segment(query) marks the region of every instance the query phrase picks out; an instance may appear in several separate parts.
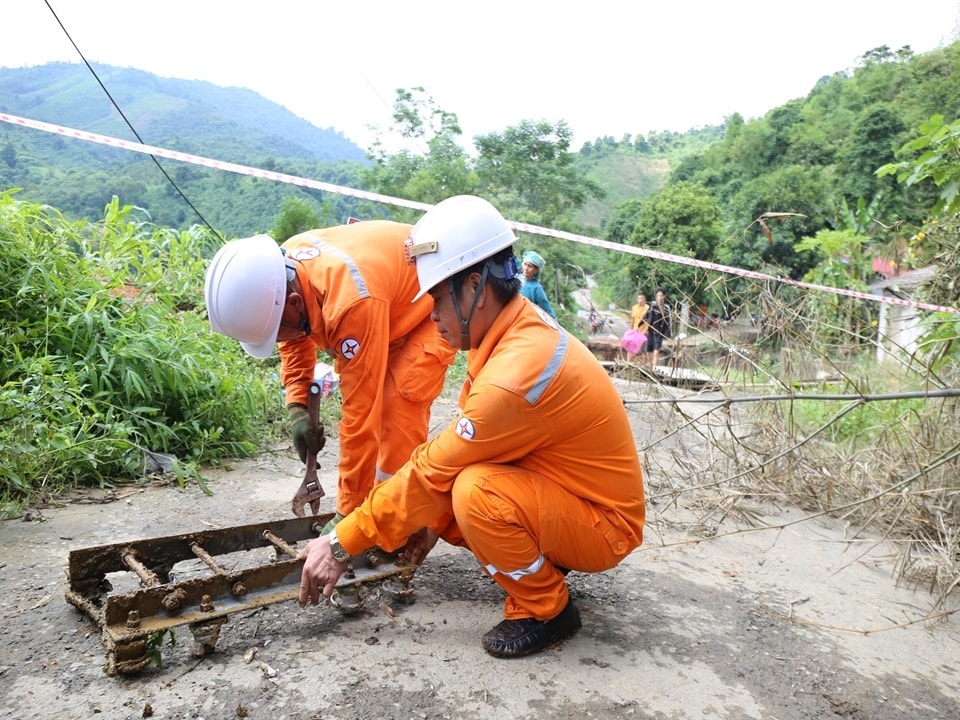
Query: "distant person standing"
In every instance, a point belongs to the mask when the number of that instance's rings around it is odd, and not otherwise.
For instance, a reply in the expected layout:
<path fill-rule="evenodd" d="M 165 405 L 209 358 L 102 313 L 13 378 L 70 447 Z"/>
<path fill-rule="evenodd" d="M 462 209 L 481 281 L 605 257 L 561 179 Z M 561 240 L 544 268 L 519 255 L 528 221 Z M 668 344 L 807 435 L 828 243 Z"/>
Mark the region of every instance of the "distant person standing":
<path fill-rule="evenodd" d="M 646 299 L 645 294 L 639 292 L 636 303 L 631 310 L 631 329 L 648 336 L 648 325 L 646 321 L 646 317 L 650 307 Z M 639 354 L 641 364 L 645 363 L 647 355 L 645 350 L 646 342 L 644 343 Z M 633 354 L 628 352 L 627 361 L 633 360 Z"/>
<path fill-rule="evenodd" d="M 523 254 L 521 269 L 523 280 L 520 292 L 526 298 L 549 314 L 552 318 L 556 319 L 556 315 L 539 280 L 539 276 L 545 265 L 545 261 L 543 257 L 533 250 L 529 250 Z"/>
<path fill-rule="evenodd" d="M 651 366 L 656 367 L 659 361 L 659 354 L 664 339 L 673 336 L 673 325 L 671 309 L 666 302 L 664 288 L 658 288 L 655 295 L 655 302 L 648 311 L 645 318 L 648 328 L 648 338 L 644 351 L 652 354 Z"/>

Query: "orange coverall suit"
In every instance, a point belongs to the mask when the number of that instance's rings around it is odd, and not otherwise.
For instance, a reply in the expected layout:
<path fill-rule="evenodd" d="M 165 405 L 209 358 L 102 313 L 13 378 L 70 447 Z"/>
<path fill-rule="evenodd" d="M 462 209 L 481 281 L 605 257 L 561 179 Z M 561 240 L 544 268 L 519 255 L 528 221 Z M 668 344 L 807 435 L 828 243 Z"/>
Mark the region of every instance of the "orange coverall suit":
<path fill-rule="evenodd" d="M 417 448 L 410 460 L 390 480 L 377 486 L 360 507 L 336 526 L 339 541 L 352 554 L 374 545 L 387 549 L 401 547 L 409 535 L 424 526 L 436 530 L 447 542 L 468 547 L 507 594 L 504 610 L 505 619 L 552 619 L 566 607 L 568 591 L 562 568 L 594 573 L 614 566 L 641 543 L 646 508 L 640 462 L 624 405 L 606 372 L 581 342 L 559 327 L 553 319 L 518 295 L 505 306 L 468 362 L 468 377 L 460 396 L 460 416 L 433 439 Z"/>
<path fill-rule="evenodd" d="M 415 267 L 407 262 L 404 247 L 412 226 L 388 221 L 367 221 L 297 234 L 281 245 L 287 258 L 293 260 L 304 297 L 310 328 L 310 335 L 278 344 L 281 367 L 280 379 L 286 390 L 286 403 L 306 404 L 319 349 L 331 356 L 340 379 L 342 417 L 339 425 L 340 455 L 336 505 L 339 513 L 346 514 L 361 503 L 376 481 L 388 478 L 408 460 L 413 449 L 426 440 L 431 406 L 443 387 L 446 370 L 456 354 L 442 338 L 430 318 L 433 302 L 428 295 L 411 304 L 419 288 Z"/>

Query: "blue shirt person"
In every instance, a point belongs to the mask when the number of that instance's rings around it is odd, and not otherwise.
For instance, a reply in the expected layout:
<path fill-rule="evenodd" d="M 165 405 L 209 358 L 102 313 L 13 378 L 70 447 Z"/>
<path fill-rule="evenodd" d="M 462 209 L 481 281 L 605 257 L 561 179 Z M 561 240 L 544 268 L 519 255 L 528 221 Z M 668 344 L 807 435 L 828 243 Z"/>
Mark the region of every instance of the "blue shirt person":
<path fill-rule="evenodd" d="M 523 282 L 520 292 L 524 296 L 537 305 L 556 320 L 556 315 L 538 278 L 545 264 L 544 258 L 535 251 L 529 250 L 523 254 L 521 267 Z"/>

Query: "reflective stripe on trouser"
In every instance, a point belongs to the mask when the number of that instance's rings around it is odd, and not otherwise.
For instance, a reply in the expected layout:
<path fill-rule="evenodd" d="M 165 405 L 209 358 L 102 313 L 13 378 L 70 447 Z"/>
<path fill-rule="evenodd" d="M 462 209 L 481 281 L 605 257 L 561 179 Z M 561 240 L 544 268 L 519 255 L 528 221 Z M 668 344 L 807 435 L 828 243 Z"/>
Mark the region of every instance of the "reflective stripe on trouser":
<path fill-rule="evenodd" d="M 451 498 L 457 526 L 448 530 L 453 542 L 458 529 L 467 545 L 508 596 L 503 607 L 506 619 L 533 617 L 542 620 L 553 618 L 562 611 L 569 598 L 564 575 L 556 567 L 587 572 L 598 572 L 616 566 L 628 551 L 628 541 L 592 504 L 574 495 L 548 477 L 513 466 L 488 463 L 467 467 L 455 480 Z"/>

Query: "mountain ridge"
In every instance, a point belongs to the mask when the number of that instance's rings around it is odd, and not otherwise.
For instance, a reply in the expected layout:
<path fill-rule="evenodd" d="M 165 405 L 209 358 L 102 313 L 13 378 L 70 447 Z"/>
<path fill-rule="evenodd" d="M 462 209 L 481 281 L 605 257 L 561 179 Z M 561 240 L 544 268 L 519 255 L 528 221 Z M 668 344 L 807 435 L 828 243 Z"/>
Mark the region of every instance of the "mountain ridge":
<path fill-rule="evenodd" d="M 92 64 L 109 97 L 85 65 L 67 63 L 52 63 L 26 68 L 0 68 L 0 112 L 175 151 L 339 185 L 357 187 L 359 172 L 369 161 L 363 151 L 336 130 L 319 128 L 248 88 L 225 88 L 203 81 L 161 77 L 142 70 Z M 161 159 L 0 122 L 0 191 L 17 190 L 19 198 L 56 207 L 68 217 L 99 220 L 114 196 L 124 205 L 137 206 L 156 225 L 183 229 L 200 222 L 229 235 L 270 231 L 284 203 L 293 198 L 307 203 L 322 220 L 333 223 L 352 214 L 357 200 L 292 185 L 272 182 L 166 159 Z"/>
<path fill-rule="evenodd" d="M 205 81 L 163 77 L 141 70 L 91 63 L 96 77 L 81 63 L 49 63 L 25 68 L 0 68 L 0 110 L 37 120 L 131 140 L 135 139 L 123 118 L 127 119 L 146 144 L 161 146 L 166 139 L 175 137 L 199 146 L 205 145 L 224 146 L 223 139 L 232 135 L 248 146 L 244 154 L 235 149 L 226 160 L 235 161 L 254 152 L 326 162 L 349 161 L 366 162 L 365 152 L 335 129 L 318 127 L 252 90 L 239 87 L 221 87 Z M 102 81 L 110 96 L 99 86 Z"/>

